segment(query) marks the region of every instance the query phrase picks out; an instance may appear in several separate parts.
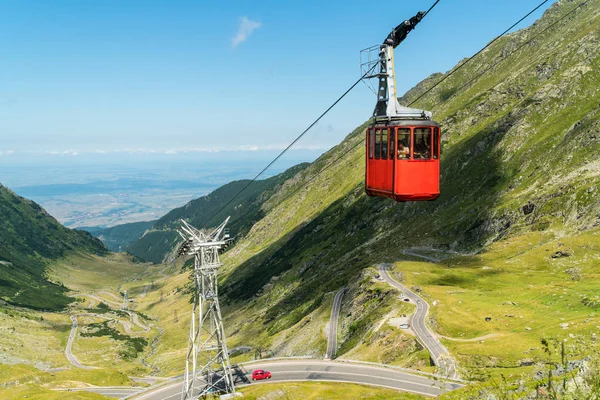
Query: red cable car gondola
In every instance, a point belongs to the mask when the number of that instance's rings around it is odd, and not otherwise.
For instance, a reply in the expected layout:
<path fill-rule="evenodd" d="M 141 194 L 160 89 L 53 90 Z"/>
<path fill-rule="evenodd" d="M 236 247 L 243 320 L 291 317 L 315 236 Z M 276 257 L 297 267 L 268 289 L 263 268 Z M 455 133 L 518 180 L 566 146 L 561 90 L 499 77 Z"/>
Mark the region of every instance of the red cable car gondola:
<path fill-rule="evenodd" d="M 378 98 L 373 117 L 373 123 L 366 131 L 366 152 L 365 191 L 370 196 L 378 196 L 391 198 L 397 201 L 411 201 L 434 200 L 439 196 L 440 158 L 440 126 L 431 120 L 431 112 L 401 106 L 397 100 L 394 70 L 394 54 L 393 49 L 399 45 L 422 18 L 423 14 L 419 12 L 416 16 L 404 22 L 394 29 L 379 48 L 378 63 L 380 67 L 379 73 L 373 75 L 368 78 L 377 77 L 379 82 Z M 372 47 L 363 51 L 373 51 Z"/>
<path fill-rule="evenodd" d="M 366 174 L 365 181 L 366 193 L 370 196 L 379 196 L 392 198 L 397 201 L 408 201 L 435 200 L 439 195 L 439 185 L 440 167 L 439 158 L 440 130 L 438 124 L 432 121 L 408 120 L 398 120 L 386 125 L 376 124 L 367 129 L 366 152 Z"/>

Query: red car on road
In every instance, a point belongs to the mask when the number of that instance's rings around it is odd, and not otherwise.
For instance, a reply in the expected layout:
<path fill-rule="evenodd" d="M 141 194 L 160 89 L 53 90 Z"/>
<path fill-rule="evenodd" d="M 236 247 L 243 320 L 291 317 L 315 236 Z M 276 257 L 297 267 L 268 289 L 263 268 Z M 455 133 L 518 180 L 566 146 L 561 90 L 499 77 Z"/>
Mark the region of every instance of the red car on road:
<path fill-rule="evenodd" d="M 252 379 L 253 381 L 258 380 L 269 379 L 271 378 L 271 374 L 269 371 L 259 370 L 254 370 L 252 374 Z"/>

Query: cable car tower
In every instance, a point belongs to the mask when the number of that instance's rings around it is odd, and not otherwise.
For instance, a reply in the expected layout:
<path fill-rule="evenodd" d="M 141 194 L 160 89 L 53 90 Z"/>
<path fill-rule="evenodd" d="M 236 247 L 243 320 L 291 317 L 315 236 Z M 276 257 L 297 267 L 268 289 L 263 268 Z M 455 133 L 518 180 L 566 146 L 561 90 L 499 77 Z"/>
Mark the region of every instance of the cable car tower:
<path fill-rule="evenodd" d="M 229 219 L 229 216 L 222 224 L 209 234 L 196 229 L 186 222 L 181 220 L 182 225 L 179 234 L 184 240 L 178 251 L 178 256 L 187 255 L 194 255 L 194 275 L 195 289 L 187 354 L 184 382 L 181 398 L 183 400 L 191 399 L 210 394 L 235 394 L 235 390 L 218 297 L 217 269 L 222 265 L 219 259 L 219 253 L 229 245 L 231 241 L 225 227 Z M 197 375 L 203 386 L 199 393 L 194 393 Z"/>
<path fill-rule="evenodd" d="M 393 198 L 397 201 L 435 200 L 439 194 L 439 148 L 440 134 L 439 125 L 431 119 L 432 112 L 403 106 L 398 103 L 394 65 L 394 49 L 399 45 L 424 17 L 425 12 L 419 12 L 413 17 L 397 26 L 387 37 L 381 45 L 368 48 L 361 51 L 361 71 L 363 76 L 378 67 L 378 72 L 363 79 L 377 78 L 378 84 L 377 99 L 371 126 L 367 129 L 366 146 L 366 166 L 365 187 L 367 195 Z M 406 58 L 407 62 L 419 61 L 414 58 Z"/>

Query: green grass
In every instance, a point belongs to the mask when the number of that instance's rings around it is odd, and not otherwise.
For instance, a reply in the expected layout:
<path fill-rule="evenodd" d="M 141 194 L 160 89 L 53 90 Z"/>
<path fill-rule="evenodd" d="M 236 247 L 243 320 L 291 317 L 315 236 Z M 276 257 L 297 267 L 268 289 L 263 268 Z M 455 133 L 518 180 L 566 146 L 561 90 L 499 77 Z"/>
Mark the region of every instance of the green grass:
<path fill-rule="evenodd" d="M 89 324 L 86 331 L 79 334 L 83 337 L 97 337 L 106 336 L 114 340 L 123 342 L 123 349 L 119 351 L 119 355 L 126 361 L 130 361 L 138 357 L 138 354 L 144 351 L 144 349 L 148 344 L 147 340 L 141 337 L 132 337 L 128 335 L 120 333 L 119 331 L 109 326 L 109 321 L 104 321 L 104 322 Z"/>
<path fill-rule="evenodd" d="M 124 253 L 115 253 L 102 257 L 79 253 L 75 253 L 56 261 L 49 266 L 49 275 L 50 279 L 61 282 L 70 289 L 85 292 L 104 290 L 112 290 L 116 291 L 118 287 L 130 280 L 135 279 L 137 275 L 142 274 L 146 269 L 148 265 L 132 262 L 131 257 Z"/>
<path fill-rule="evenodd" d="M 239 392 L 243 393 L 245 399 L 252 400 L 264 399 L 277 400 L 316 400 L 320 399 L 343 400 L 393 400 L 412 400 L 425 399 L 428 397 L 413 394 L 405 393 L 388 389 L 371 387 L 362 385 L 350 384 L 328 383 L 315 382 L 313 383 L 302 383 L 289 383 L 283 384 L 271 383 L 264 385 L 258 385 L 247 388 L 240 389 Z"/>
<path fill-rule="evenodd" d="M 0 263 L 0 299 L 14 305 L 40 310 L 62 310 L 73 300 L 64 294 L 68 291 L 62 284 L 58 284 L 47 279 L 47 263 L 76 251 L 87 252 L 95 254 L 106 254 L 106 250 L 101 243 L 86 232 L 67 229 L 50 216 L 36 203 L 18 196 L 0 184 Z"/>
<path fill-rule="evenodd" d="M 21 399 L 52 400 L 104 400 L 113 399 L 112 397 L 108 397 L 98 394 L 89 392 L 75 391 L 72 392 L 59 390 L 59 391 L 43 388 L 34 384 L 28 384 L 26 385 L 21 385 L 15 388 L 4 388 L 0 389 L 0 395 L 4 400 Z"/>
<path fill-rule="evenodd" d="M 98 394 L 61 391 L 53 391 L 49 388 L 63 387 L 64 388 L 80 386 L 84 382 L 98 386 L 116 386 L 131 385 L 132 381 L 123 373 L 112 370 L 67 370 L 49 373 L 41 371 L 30 366 L 20 365 L 0 365 L 0 399 L 22 399 L 26 397 L 34 399 L 105 399 L 107 398 Z"/>
<path fill-rule="evenodd" d="M 502 368 L 505 374 L 511 368 L 517 370 L 525 360 L 540 360 L 544 355 L 540 345 L 541 338 L 570 338 L 580 342 L 579 358 L 588 353 L 591 336 L 600 320 L 595 309 L 595 303 L 589 300 L 597 298 L 600 285 L 600 255 L 597 251 L 600 247 L 600 232 L 597 230 L 570 237 L 556 238 L 551 234 L 533 233 L 499 242 L 479 255 L 449 258 L 440 264 L 418 261 L 400 261 L 395 263 L 395 269 L 403 273 L 407 286 L 419 285 L 429 302 L 437 301 L 430 314 L 434 321 L 435 330 L 440 334 L 457 340 L 442 340 L 455 356 L 463 368 Z M 569 257 L 551 258 L 557 249 L 570 249 L 573 255 Z M 488 336 L 480 340 L 465 341 L 465 339 Z M 484 320 L 490 316 L 490 323 Z"/>

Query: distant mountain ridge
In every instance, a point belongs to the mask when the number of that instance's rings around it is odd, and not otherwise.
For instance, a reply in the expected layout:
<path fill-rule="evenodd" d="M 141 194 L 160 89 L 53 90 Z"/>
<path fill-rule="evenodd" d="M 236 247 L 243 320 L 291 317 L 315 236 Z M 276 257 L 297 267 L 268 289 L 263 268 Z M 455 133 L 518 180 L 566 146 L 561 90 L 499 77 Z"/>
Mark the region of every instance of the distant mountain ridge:
<path fill-rule="evenodd" d="M 0 184 L 0 298 L 7 303 L 37 309 L 60 310 L 72 300 L 64 294 L 68 290 L 63 286 L 47 280 L 45 268 L 48 261 L 60 258 L 72 251 L 81 251 L 101 255 L 106 254 L 107 250 L 101 241 L 93 237 L 87 232 L 65 228 L 36 203 L 19 196 Z"/>
<path fill-rule="evenodd" d="M 114 252 L 124 251 L 127 247 L 135 242 L 144 235 L 144 233 L 156 223 L 156 221 L 143 221 L 139 222 L 122 224 L 107 228 L 91 227 L 81 227 L 80 229 L 88 232 L 102 241 L 108 249 Z"/>
<path fill-rule="evenodd" d="M 142 224 L 125 224 L 110 228 L 112 233 L 108 233 L 109 237 L 114 237 L 113 232 L 123 232 L 120 239 L 111 242 L 109 238 L 107 242 L 114 248 L 120 245 L 123 249 L 143 260 L 159 263 L 165 260 L 180 238 L 176 231 L 182 218 L 197 228 L 207 228 L 219 225 L 227 216 L 231 217 L 228 227 L 232 236 L 240 237 L 247 233 L 255 222 L 259 220 L 265 214 L 264 202 L 272 196 L 285 181 L 293 177 L 306 168 L 309 164 L 303 163 L 290 168 L 282 173 L 267 179 L 254 181 L 233 202 L 223 209 L 229 200 L 251 181 L 241 180 L 231 182 L 216 189 L 207 195 L 191 201 L 181 207 L 172 210 L 155 222 L 141 233 Z M 92 233 L 97 237 L 108 235 L 106 230 Z M 131 237 L 139 235 L 133 243 L 126 243 Z M 127 238 L 126 231 L 131 231 L 133 236 Z"/>

